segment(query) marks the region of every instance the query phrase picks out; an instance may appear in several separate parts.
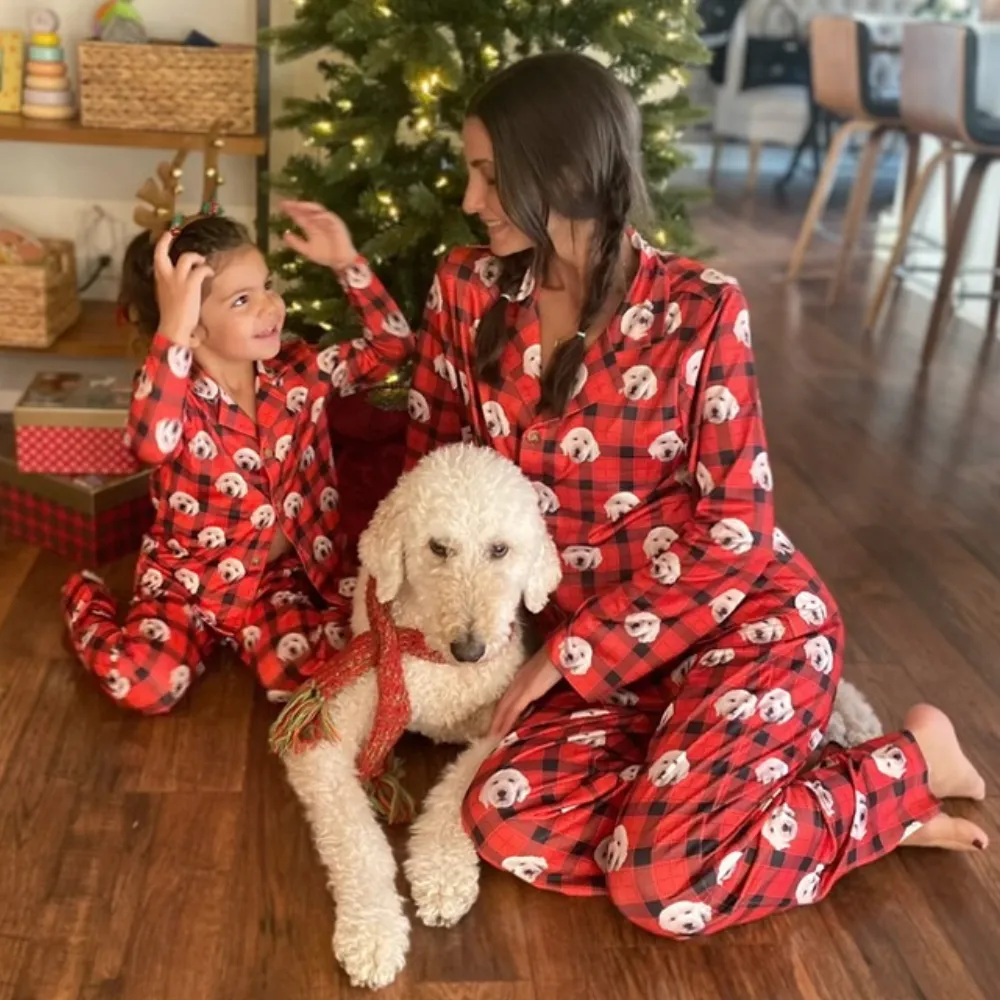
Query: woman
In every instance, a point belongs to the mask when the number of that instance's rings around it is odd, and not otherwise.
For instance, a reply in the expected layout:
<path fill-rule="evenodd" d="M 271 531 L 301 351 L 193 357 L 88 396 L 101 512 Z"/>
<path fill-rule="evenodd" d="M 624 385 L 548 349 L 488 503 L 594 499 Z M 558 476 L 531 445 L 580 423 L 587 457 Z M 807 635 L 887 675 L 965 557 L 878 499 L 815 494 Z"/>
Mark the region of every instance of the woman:
<path fill-rule="evenodd" d="M 651 249 L 626 223 L 644 204 L 638 109 L 610 72 L 583 56 L 563 53 L 527 58 L 496 76 L 472 102 L 463 136 L 470 177 L 463 207 L 489 230 L 490 247 L 458 249 L 443 262 L 431 291 L 411 396 L 408 464 L 442 443 L 466 438 L 490 443 L 531 477 L 564 560 L 564 579 L 542 624 L 548 639 L 523 669 L 495 713 L 493 733 L 505 736 L 468 791 L 464 820 L 483 859 L 545 888 L 573 895 L 607 894 L 628 919 L 654 933 L 675 937 L 715 931 L 823 897 L 841 876 L 902 844 L 981 850 L 988 840 L 980 827 L 942 812 L 941 797 L 983 798 L 983 781 L 961 750 L 948 718 L 927 705 L 909 711 L 904 730 L 858 748 L 820 747 L 843 664 L 843 626 L 834 601 L 810 565 L 775 524 L 773 494 L 744 297 L 732 279 L 694 262 Z"/>

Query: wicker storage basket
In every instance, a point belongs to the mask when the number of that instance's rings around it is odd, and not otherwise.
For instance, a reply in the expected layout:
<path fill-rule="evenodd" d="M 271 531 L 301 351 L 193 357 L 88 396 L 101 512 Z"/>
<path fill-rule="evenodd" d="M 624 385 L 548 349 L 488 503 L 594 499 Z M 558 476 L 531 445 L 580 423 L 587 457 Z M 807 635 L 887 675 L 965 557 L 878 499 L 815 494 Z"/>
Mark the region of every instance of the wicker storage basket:
<path fill-rule="evenodd" d="M 81 310 L 77 290 L 77 275 L 73 242 L 64 240 L 43 240 L 47 253 L 44 264 L 29 265 L 0 265 L 0 345 L 42 349 L 49 347 L 78 320 Z"/>
<path fill-rule="evenodd" d="M 78 46 L 81 121 L 84 126 L 156 131 L 207 132 L 218 122 L 224 122 L 223 132 L 233 135 L 251 135 L 256 133 L 257 78 L 258 52 L 254 46 L 225 45 L 216 47 L 189 46 L 154 42 L 143 44 L 85 41 Z"/>

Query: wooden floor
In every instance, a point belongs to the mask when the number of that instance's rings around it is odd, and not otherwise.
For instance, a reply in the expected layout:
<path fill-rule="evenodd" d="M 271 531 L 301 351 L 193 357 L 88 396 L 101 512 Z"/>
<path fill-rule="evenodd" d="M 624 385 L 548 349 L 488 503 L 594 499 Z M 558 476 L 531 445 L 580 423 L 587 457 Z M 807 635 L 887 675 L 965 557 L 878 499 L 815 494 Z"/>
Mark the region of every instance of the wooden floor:
<path fill-rule="evenodd" d="M 756 206 L 713 206 L 701 212 L 701 235 L 720 249 L 720 266 L 740 276 L 750 300 L 782 525 L 812 558 L 842 603 L 850 631 L 849 675 L 864 687 L 890 725 L 911 702 L 928 698 L 953 715 L 992 795 L 971 811 L 993 834 L 997 848 L 977 857 L 905 850 L 844 880 L 822 904 L 711 938 L 680 944 L 646 937 L 620 920 L 603 900 L 563 900 L 489 870 L 474 912 L 454 931 L 414 930 L 409 967 L 386 997 L 455 1000 L 640 1000 L 995 1000 L 1000 991 L 1000 650 L 1000 352 L 980 358 L 981 333 L 957 325 L 949 332 L 930 376 L 922 381 L 916 366 L 927 306 L 904 300 L 880 336 L 868 341 L 859 330 L 864 287 L 856 284 L 843 307 L 827 314 L 820 281 L 786 287 L 780 279 L 801 204 L 778 211 L 762 195 Z M 125 717 L 80 674 L 61 649 L 56 595 L 68 567 L 57 558 L 0 541 L 0 1000 L 329 1000 L 356 995 L 340 977 L 331 955 L 332 907 L 298 807 L 265 743 L 273 708 L 232 668 L 210 675 L 175 717 L 152 721 Z M 415 742 L 406 749 L 412 785 L 424 788 L 442 758 Z M 122 565 L 111 578 L 125 588 L 129 567 Z"/>

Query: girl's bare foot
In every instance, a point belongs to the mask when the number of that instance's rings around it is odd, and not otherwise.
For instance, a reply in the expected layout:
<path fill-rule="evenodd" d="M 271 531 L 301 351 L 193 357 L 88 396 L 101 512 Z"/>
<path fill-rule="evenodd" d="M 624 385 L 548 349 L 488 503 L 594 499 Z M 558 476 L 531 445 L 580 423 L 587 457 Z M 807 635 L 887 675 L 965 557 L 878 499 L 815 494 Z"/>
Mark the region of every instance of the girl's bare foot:
<path fill-rule="evenodd" d="M 930 790 L 938 799 L 953 798 L 963 798 L 981 800 L 985 798 L 985 781 L 961 749 L 954 727 L 946 715 L 931 705 L 919 704 L 910 709 L 904 719 L 904 728 L 913 735 L 927 763 Z"/>
<path fill-rule="evenodd" d="M 904 726 L 914 737 L 927 763 L 930 791 L 938 798 L 964 798 L 978 800 L 985 798 L 985 781 L 962 751 L 952 723 L 944 713 L 930 705 L 922 704 L 912 707 L 905 717 Z M 940 812 L 903 841 L 904 846 L 927 847 L 963 851 L 984 850 L 988 844 L 987 834 L 976 823 Z"/>

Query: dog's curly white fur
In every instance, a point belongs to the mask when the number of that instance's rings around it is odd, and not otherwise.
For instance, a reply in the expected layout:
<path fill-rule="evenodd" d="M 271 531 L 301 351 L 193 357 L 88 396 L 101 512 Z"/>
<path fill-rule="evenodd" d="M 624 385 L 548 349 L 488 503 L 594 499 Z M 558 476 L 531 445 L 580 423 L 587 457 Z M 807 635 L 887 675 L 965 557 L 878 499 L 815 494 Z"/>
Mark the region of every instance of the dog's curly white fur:
<path fill-rule="evenodd" d="M 539 612 L 561 580 L 560 559 L 545 527 L 536 490 L 514 465 L 491 449 L 454 444 L 434 451 L 403 477 L 381 505 L 360 541 L 361 572 L 355 592 L 352 626 L 356 635 L 369 630 L 365 596 L 369 576 L 375 579 L 379 602 L 388 602 L 397 625 L 418 629 L 444 664 L 404 656 L 403 669 L 412 709 L 410 729 L 438 741 L 469 744 L 429 793 L 411 831 L 405 871 L 420 920 L 431 926 L 451 926 L 467 913 L 478 896 L 479 860 L 460 819 L 463 799 L 477 771 L 496 743 L 484 737 L 494 705 L 527 655 L 518 616 L 522 600 L 529 611 Z M 377 988 L 389 984 L 404 967 L 410 928 L 396 887 L 397 871 L 393 854 L 356 773 L 355 761 L 372 727 L 377 694 L 374 674 L 367 674 L 324 704 L 323 712 L 339 738 L 284 757 L 290 781 L 304 806 L 337 909 L 333 945 L 336 956 L 354 984 Z M 847 682 L 841 682 L 827 736 L 848 745 L 880 734 L 879 722 L 859 691 Z"/>
<path fill-rule="evenodd" d="M 845 747 L 857 746 L 883 735 L 884 731 L 881 723 L 874 709 L 859 689 L 853 683 L 841 679 L 837 689 L 834 706 L 825 734 L 825 742 L 833 742 Z"/>
<path fill-rule="evenodd" d="M 526 657 L 519 616 L 522 601 L 530 612 L 540 612 L 561 579 L 560 560 L 547 531 L 533 487 L 516 466 L 491 449 L 454 444 L 434 451 L 404 476 L 378 508 L 358 547 L 362 566 L 355 594 L 352 625 L 355 635 L 369 630 L 364 596 L 369 576 L 375 578 L 378 601 L 389 604 L 395 623 L 421 631 L 429 648 L 446 658 L 442 664 L 404 656 L 403 670 L 412 710 L 410 729 L 438 741 L 471 743 L 432 790 L 413 828 L 406 870 L 420 918 L 431 926 L 452 924 L 468 911 L 478 893 L 478 859 L 461 825 L 460 808 L 465 791 L 492 745 L 483 739 L 494 704 Z M 391 850 L 356 775 L 355 760 L 372 727 L 378 690 L 371 672 L 324 704 L 326 720 L 339 737 L 285 758 L 290 781 L 304 805 L 336 904 L 335 954 L 354 984 L 380 988 L 392 981 L 404 965 L 410 931 L 396 887 L 396 867 Z"/>

